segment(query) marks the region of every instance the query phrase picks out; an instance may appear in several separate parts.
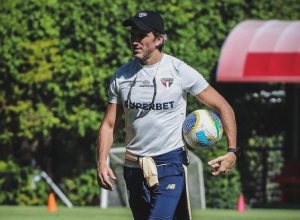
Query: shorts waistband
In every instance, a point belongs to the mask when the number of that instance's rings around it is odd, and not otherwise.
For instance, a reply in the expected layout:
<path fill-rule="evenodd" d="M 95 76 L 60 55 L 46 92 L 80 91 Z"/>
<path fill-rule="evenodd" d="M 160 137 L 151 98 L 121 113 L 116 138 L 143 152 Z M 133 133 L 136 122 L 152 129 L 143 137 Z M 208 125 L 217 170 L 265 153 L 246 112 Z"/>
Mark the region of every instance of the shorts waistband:
<path fill-rule="evenodd" d="M 176 149 L 161 155 L 155 156 L 152 157 L 152 158 L 156 164 L 157 165 L 171 163 L 178 163 L 187 165 L 189 162 L 187 152 L 185 148 L 183 147 L 179 147 L 181 148 Z M 125 154 L 125 159 L 131 161 L 138 162 L 139 160 L 142 156 L 137 155 L 132 153 L 128 151 L 126 151 Z"/>

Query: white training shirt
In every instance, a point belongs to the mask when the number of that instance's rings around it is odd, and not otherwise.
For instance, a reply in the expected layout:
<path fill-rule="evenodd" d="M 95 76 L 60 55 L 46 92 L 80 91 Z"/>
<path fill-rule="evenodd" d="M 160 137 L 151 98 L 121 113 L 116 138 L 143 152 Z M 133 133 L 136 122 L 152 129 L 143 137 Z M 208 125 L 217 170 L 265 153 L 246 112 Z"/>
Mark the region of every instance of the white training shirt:
<path fill-rule="evenodd" d="M 123 104 L 125 115 L 126 138 L 125 141 L 126 149 L 132 153 L 142 156 L 155 156 L 163 154 L 181 147 L 184 145 L 182 138 L 182 125 L 186 117 L 187 93 L 191 93 L 194 96 L 198 94 L 208 86 L 208 82 L 194 69 L 182 61 L 170 55 L 164 54 L 161 61 L 153 65 L 148 65 L 142 66 L 137 60 L 133 60 L 122 66 L 115 74 L 111 82 L 109 90 L 109 103 Z M 153 104 L 151 104 L 155 91 L 155 87 L 153 82 L 154 76 L 156 84 L 156 96 Z"/>

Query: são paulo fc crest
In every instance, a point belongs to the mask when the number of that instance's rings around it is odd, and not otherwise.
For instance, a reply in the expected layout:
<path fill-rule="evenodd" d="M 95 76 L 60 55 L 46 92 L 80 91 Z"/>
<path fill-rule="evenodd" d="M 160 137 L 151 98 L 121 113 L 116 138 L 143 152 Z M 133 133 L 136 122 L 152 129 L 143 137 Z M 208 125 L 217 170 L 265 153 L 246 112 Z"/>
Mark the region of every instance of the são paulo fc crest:
<path fill-rule="evenodd" d="M 167 88 L 171 87 L 172 84 L 174 80 L 173 78 L 161 78 L 161 82 L 163 86 Z"/>

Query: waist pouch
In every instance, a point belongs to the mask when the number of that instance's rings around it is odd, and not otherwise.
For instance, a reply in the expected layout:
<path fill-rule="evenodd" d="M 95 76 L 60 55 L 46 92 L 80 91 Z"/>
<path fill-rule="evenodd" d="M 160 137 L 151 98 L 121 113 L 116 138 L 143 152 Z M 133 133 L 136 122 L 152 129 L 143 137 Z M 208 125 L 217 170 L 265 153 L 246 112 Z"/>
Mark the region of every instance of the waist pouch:
<path fill-rule="evenodd" d="M 153 187 L 159 184 L 158 180 L 158 176 L 157 169 L 156 165 L 169 164 L 183 164 L 187 165 L 189 161 L 188 160 L 187 152 L 183 148 L 179 148 L 170 152 L 160 155 L 152 157 L 141 157 L 127 151 L 125 153 L 125 158 L 128 160 L 132 161 L 136 161 L 139 163 L 139 167 L 143 170 L 143 174 L 148 186 Z"/>

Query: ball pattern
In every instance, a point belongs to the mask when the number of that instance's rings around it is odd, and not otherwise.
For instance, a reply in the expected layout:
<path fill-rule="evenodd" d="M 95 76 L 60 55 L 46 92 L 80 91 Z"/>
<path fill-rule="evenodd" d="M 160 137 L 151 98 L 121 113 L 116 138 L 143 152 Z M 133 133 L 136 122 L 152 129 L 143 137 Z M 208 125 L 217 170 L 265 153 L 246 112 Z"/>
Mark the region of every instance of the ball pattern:
<path fill-rule="evenodd" d="M 196 110 L 189 114 L 186 118 L 183 124 L 182 130 L 184 139 L 188 145 L 192 148 L 208 148 L 216 144 L 222 137 L 223 133 L 223 129 L 221 121 L 219 117 L 213 112 L 205 109 Z"/>

